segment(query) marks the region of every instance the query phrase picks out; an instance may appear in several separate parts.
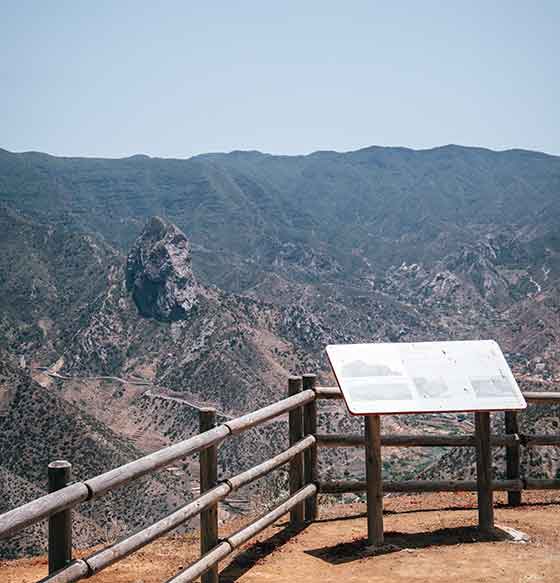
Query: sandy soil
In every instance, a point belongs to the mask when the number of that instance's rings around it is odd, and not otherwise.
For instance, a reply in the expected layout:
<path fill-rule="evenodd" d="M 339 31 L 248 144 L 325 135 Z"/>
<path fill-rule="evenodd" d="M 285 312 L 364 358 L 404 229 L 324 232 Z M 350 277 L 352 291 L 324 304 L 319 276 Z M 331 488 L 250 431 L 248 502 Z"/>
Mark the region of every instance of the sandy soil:
<path fill-rule="evenodd" d="M 394 545 L 381 554 L 369 555 L 365 539 L 366 529 L 363 505 L 340 506 L 322 509 L 321 520 L 295 535 L 287 530 L 285 519 L 262 533 L 254 543 L 243 549 L 228 563 L 221 565 L 220 582 L 260 583 L 265 582 L 337 583 L 386 582 L 397 583 L 490 582 L 513 583 L 560 582 L 560 493 L 524 493 L 525 506 L 509 509 L 499 502 L 505 498 L 497 494 L 496 523 L 525 532 L 529 537 L 529 543 L 515 543 L 481 536 L 476 529 L 476 497 L 471 494 L 440 494 L 386 498 L 385 530 L 387 543 Z M 158 583 L 164 581 L 197 557 L 198 541 L 192 536 L 162 539 L 115 566 L 88 580 L 97 583 Z M 5 583 L 31 583 L 46 575 L 46 557 L 0 563 L 0 582 Z M 233 531 L 239 524 L 227 529 Z"/>

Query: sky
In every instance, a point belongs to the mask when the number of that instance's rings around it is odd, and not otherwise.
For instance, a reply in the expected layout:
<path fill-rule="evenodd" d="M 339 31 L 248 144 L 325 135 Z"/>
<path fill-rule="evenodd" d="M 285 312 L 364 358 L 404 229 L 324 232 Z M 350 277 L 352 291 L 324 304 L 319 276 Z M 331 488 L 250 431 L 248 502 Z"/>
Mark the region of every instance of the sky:
<path fill-rule="evenodd" d="M 155 156 L 185 158 L 203 152 L 257 150 L 278 154 L 304 154 L 318 150 L 353 150 L 372 145 L 404 146 L 421 149 L 452 143 L 497 149 L 526 148 L 560 155 L 560 73 L 560 2 L 553 0 L 432 1 L 248 1 L 130 1 L 3 0 L 0 9 L 0 147 L 13 151 L 39 150 L 57 155 L 123 157 L 139 153 Z"/>

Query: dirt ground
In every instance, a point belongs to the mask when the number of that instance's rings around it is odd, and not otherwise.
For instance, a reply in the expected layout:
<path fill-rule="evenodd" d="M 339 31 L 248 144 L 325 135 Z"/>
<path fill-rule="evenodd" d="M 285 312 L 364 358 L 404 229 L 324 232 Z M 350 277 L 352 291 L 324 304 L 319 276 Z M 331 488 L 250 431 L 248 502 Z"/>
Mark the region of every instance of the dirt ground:
<path fill-rule="evenodd" d="M 320 520 L 296 534 L 288 530 L 285 519 L 265 531 L 229 561 L 221 564 L 220 583 L 278 583 L 287 581 L 300 583 L 349 583 L 382 582 L 401 583 L 486 582 L 515 583 L 560 582 L 560 493 L 524 493 L 524 507 L 506 508 L 503 494 L 496 494 L 496 524 L 517 529 L 527 534 L 530 540 L 524 544 L 481 536 L 476 528 L 476 496 L 472 494 L 431 494 L 386 498 L 384 524 L 388 546 L 382 553 L 371 555 L 367 550 L 364 506 L 360 504 L 322 508 Z M 198 557 L 198 542 L 192 535 L 162 539 L 89 580 L 95 583 L 162 583 Z M 0 562 L 0 583 L 33 583 L 46 575 L 46 557 Z M 229 532 L 242 525 L 229 526 Z"/>

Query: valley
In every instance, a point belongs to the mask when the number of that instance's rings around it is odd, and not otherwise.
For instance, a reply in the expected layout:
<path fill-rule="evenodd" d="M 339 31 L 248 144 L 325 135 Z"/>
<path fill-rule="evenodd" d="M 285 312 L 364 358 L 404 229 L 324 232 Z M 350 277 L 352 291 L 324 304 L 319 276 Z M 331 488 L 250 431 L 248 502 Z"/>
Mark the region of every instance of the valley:
<path fill-rule="evenodd" d="M 425 151 L 374 147 L 349 153 L 319 152 L 306 156 L 273 156 L 252 151 L 202 155 L 184 161 L 137 156 L 120 160 L 58 158 L 38 153 L 15 154 L 0 149 L 0 361 L 0 489 L 11 494 L 0 501 L 0 513 L 45 491 L 47 462 L 60 457 L 72 461 L 76 477 L 85 478 L 198 432 L 198 407 L 215 406 L 222 418 L 237 416 L 285 396 L 288 375 L 316 371 L 322 385 L 334 384 L 323 350 L 331 343 L 494 338 L 500 343 L 523 389 L 551 390 L 560 376 L 560 203 L 560 158 L 521 150 L 505 152 L 448 146 Z M 162 472 L 161 479 L 135 487 L 136 506 L 128 507 L 118 495 L 85 507 L 76 544 L 91 545 L 136 527 L 147 518 L 161 517 L 198 490 L 197 459 Z M 455 476 L 458 467 L 473 468 L 465 451 L 401 450 L 387 452 L 385 472 L 395 478 Z M 220 452 L 221 475 L 239 471 L 241 458 L 257 463 L 288 444 L 285 421 L 267 425 L 227 444 Z M 424 416 L 384 418 L 384 431 L 472 432 L 470 416 Z M 286 487 L 286 472 L 282 472 L 241 494 L 223 516 L 249 512 L 253 503 L 276 500 Z M 324 477 L 363 476 L 363 454 L 356 450 L 328 450 L 319 461 Z M 319 411 L 323 431 L 361 432 L 360 423 L 333 401 Z M 549 448 L 522 462 L 527 468 L 541 464 L 548 476 L 559 475 L 559 448 Z M 544 406 L 525 420 L 543 433 L 557 428 L 558 410 Z M 11 541 L 1 550 L 8 556 L 41 551 L 38 535 Z"/>

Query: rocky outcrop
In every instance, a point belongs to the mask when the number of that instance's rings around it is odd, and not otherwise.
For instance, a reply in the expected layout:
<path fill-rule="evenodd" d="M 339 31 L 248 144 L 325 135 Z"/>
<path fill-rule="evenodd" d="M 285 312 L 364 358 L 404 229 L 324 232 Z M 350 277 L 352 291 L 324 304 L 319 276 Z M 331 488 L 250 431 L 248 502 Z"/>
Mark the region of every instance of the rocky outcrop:
<path fill-rule="evenodd" d="M 192 272 L 190 246 L 185 234 L 174 225 L 158 217 L 153 217 L 148 222 L 128 255 L 126 274 L 127 289 L 131 292 L 135 303 L 141 315 L 163 321 L 173 321 L 185 319 L 197 303 L 198 286 Z"/>

